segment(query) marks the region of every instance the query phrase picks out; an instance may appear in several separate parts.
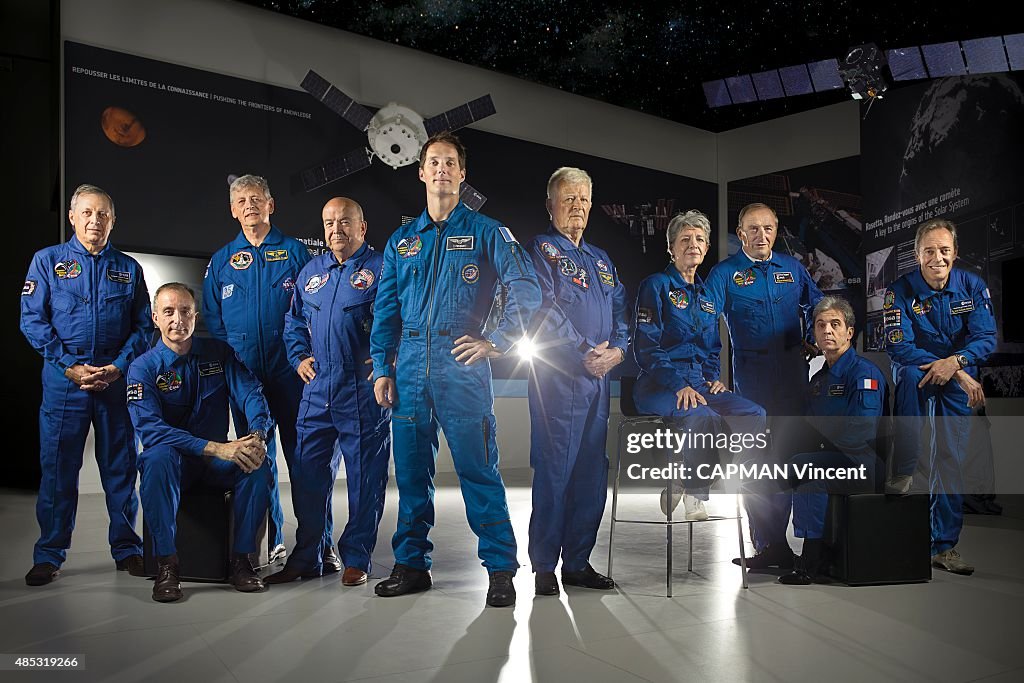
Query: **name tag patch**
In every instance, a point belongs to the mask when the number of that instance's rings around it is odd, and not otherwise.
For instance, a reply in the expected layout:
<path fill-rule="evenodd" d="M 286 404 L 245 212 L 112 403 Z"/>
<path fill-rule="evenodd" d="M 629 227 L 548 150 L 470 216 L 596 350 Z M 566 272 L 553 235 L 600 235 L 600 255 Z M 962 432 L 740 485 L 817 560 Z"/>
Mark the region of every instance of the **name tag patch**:
<path fill-rule="evenodd" d="M 127 284 L 131 283 L 131 273 L 129 272 L 108 269 L 106 272 L 107 279 L 113 282 Z"/>
<path fill-rule="evenodd" d="M 210 376 L 223 373 L 224 371 L 223 367 L 220 361 L 211 361 L 207 362 L 199 363 L 198 367 L 199 369 L 199 375 L 202 377 Z"/>
<path fill-rule="evenodd" d="M 967 300 L 950 302 L 950 310 L 951 314 L 956 315 L 972 312 L 975 310 L 974 300 L 969 299 Z"/>
<path fill-rule="evenodd" d="M 450 236 L 446 238 L 446 251 L 470 251 L 474 249 L 475 237 L 471 235 L 469 236 Z"/>
<path fill-rule="evenodd" d="M 142 400 L 143 396 L 143 383 L 132 383 L 127 385 L 126 396 L 128 401 L 135 401 Z"/>
<path fill-rule="evenodd" d="M 265 259 L 267 262 L 284 261 L 289 259 L 289 252 L 283 248 L 278 250 L 268 250 L 265 254 Z"/>
<path fill-rule="evenodd" d="M 247 251 L 238 251 L 230 257 L 230 264 L 233 269 L 242 270 L 249 268 L 253 261 L 253 256 L 251 252 Z"/>
<path fill-rule="evenodd" d="M 653 318 L 653 312 L 651 309 L 642 307 L 637 309 L 637 324 L 646 323 L 648 324 L 652 322 Z"/>
<path fill-rule="evenodd" d="M 713 315 L 717 313 L 716 312 L 714 302 L 706 299 L 700 299 L 700 308 L 705 312 Z"/>
<path fill-rule="evenodd" d="M 845 384 L 830 384 L 828 390 L 828 396 L 843 396 L 845 392 Z"/>
<path fill-rule="evenodd" d="M 54 267 L 54 272 L 59 279 L 74 279 L 80 276 L 82 272 L 82 268 L 80 264 L 77 260 L 72 259 L 67 261 L 58 262 Z"/>
<path fill-rule="evenodd" d="M 222 287 L 222 300 L 225 300 L 233 295 L 235 284 L 227 284 Z"/>
<path fill-rule="evenodd" d="M 794 277 L 792 272 L 774 272 L 774 279 L 775 283 L 794 283 L 795 281 Z"/>
<path fill-rule="evenodd" d="M 180 389 L 182 380 L 180 374 L 173 370 L 169 370 L 157 376 L 156 381 L 156 385 L 159 391 L 167 393 L 176 391 Z"/>

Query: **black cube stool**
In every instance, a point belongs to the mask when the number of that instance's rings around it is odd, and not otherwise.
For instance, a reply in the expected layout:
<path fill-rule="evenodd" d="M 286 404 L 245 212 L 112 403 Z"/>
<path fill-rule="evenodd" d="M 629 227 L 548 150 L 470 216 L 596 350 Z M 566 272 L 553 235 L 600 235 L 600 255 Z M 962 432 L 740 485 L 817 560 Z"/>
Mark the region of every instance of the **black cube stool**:
<path fill-rule="evenodd" d="M 866 494 L 844 495 L 829 495 L 824 540 L 831 554 L 829 573 L 832 577 L 851 586 L 927 582 L 931 577 L 930 554 L 931 541 L 929 495 L 892 496 L 881 494 Z"/>

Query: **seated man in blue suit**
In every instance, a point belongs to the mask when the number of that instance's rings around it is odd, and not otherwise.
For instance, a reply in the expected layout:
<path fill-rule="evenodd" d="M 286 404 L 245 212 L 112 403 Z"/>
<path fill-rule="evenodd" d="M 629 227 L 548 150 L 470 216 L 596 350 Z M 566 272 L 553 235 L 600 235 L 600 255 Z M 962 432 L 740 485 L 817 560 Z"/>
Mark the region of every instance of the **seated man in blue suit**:
<path fill-rule="evenodd" d="M 153 318 L 162 336 L 155 346 L 133 362 L 128 372 L 127 401 L 132 423 L 144 449 L 138 461 L 141 474 L 140 496 L 146 520 L 154 538 L 159 567 L 153 590 L 154 601 L 171 602 L 182 598 L 175 541 L 176 519 L 181 492 L 201 482 L 234 489 L 234 552 L 231 562 L 231 584 L 241 592 L 256 592 L 264 588 L 247 555 L 256 552 L 258 527 L 265 523 L 273 474 L 266 456 L 266 436 L 272 425 L 260 384 L 226 343 L 213 339 L 195 339 L 196 303 L 193 291 L 181 283 L 162 284 L 154 297 Z M 251 433 L 233 441 L 227 439 L 229 398 L 244 411 Z"/>

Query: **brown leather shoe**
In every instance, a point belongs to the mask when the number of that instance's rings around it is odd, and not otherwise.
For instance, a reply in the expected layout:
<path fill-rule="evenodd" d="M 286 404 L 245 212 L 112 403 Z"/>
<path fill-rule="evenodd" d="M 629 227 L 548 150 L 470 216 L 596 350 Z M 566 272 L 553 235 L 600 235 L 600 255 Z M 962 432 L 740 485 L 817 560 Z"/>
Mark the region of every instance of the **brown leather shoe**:
<path fill-rule="evenodd" d="M 347 567 L 344 572 L 341 581 L 343 586 L 356 586 L 366 584 L 368 576 L 366 572 L 360 569 L 353 567 Z"/>
<path fill-rule="evenodd" d="M 237 591 L 244 592 L 258 592 L 264 590 L 265 587 L 263 582 L 256 573 L 252 566 L 247 554 L 236 554 L 231 561 L 231 573 L 230 582 Z"/>
<path fill-rule="evenodd" d="M 165 603 L 180 600 L 183 595 L 179 578 L 179 569 L 177 555 L 158 559 L 158 572 L 153 586 L 152 597 L 154 601 Z"/>
<path fill-rule="evenodd" d="M 275 573 L 268 575 L 263 579 L 263 583 L 268 585 L 289 583 L 301 579 L 319 578 L 319 574 L 308 572 L 304 572 L 286 564 L 284 568 Z"/>
<path fill-rule="evenodd" d="M 121 560 L 116 561 L 115 564 L 117 571 L 127 571 L 131 576 L 140 577 L 146 577 L 142 555 L 135 555 L 131 555 Z"/>

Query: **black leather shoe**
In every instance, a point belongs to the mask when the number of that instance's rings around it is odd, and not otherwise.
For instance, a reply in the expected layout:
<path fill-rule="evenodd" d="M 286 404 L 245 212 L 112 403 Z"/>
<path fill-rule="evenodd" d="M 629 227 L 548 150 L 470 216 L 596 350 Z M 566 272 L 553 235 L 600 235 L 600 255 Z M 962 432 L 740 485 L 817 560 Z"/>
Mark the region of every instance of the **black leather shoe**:
<path fill-rule="evenodd" d="M 427 590 L 431 588 L 432 584 L 431 576 L 429 571 L 416 569 L 402 564 L 396 564 L 389 578 L 377 583 L 374 589 L 375 594 L 382 597 L 393 597 Z"/>
<path fill-rule="evenodd" d="M 612 579 L 595 571 L 589 562 L 583 570 L 574 572 L 562 570 L 561 575 L 563 585 L 581 587 L 600 590 L 610 590 L 615 588 L 615 584 Z"/>
<path fill-rule="evenodd" d="M 335 551 L 334 547 L 330 546 L 325 551 L 322 558 L 322 574 L 335 573 L 342 571 L 343 566 Z"/>
<path fill-rule="evenodd" d="M 535 575 L 535 594 L 538 596 L 557 596 L 560 592 L 559 585 L 554 572 L 537 572 Z"/>
<path fill-rule="evenodd" d="M 748 570 L 760 571 L 774 567 L 784 570 L 792 570 L 794 566 L 794 554 L 787 544 L 770 544 L 753 556 L 746 559 L 746 566 Z M 740 558 L 734 558 L 731 562 L 737 566 L 741 565 Z"/>
<path fill-rule="evenodd" d="M 173 602 L 181 599 L 183 595 L 179 578 L 179 568 L 176 555 L 164 561 L 159 562 L 157 575 L 153 586 L 152 599 L 160 603 Z"/>
<path fill-rule="evenodd" d="M 117 571 L 127 571 L 131 576 L 142 577 L 146 576 L 143 559 L 141 555 L 136 554 L 127 557 L 121 560 L 116 561 L 115 564 Z"/>
<path fill-rule="evenodd" d="M 784 574 L 778 578 L 778 582 L 785 585 L 809 585 L 815 582 L 813 578 L 802 569 L 795 569 L 788 574 Z"/>
<path fill-rule="evenodd" d="M 230 582 L 237 591 L 244 592 L 258 592 L 265 588 L 263 581 L 258 576 L 246 554 L 236 554 L 231 561 L 231 575 Z"/>
<path fill-rule="evenodd" d="M 319 578 L 319 575 L 313 572 L 304 572 L 286 564 L 283 568 L 275 573 L 269 575 L 262 579 L 263 583 L 267 585 L 289 583 L 301 579 Z"/>
<path fill-rule="evenodd" d="M 489 573 L 489 587 L 486 599 L 486 605 L 493 607 L 505 607 L 514 605 L 516 600 L 516 594 L 513 582 L 514 572 L 508 571 L 498 571 Z"/>
<path fill-rule="evenodd" d="M 39 586 L 48 584 L 54 580 L 60 573 L 59 567 L 51 563 L 38 563 L 33 566 L 25 576 L 26 585 L 31 586 Z"/>

